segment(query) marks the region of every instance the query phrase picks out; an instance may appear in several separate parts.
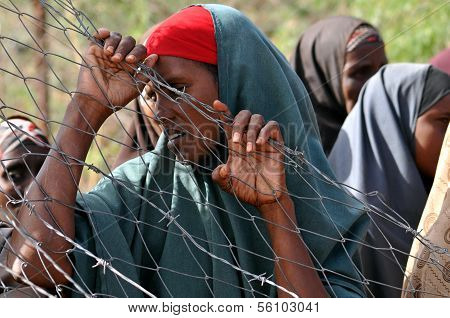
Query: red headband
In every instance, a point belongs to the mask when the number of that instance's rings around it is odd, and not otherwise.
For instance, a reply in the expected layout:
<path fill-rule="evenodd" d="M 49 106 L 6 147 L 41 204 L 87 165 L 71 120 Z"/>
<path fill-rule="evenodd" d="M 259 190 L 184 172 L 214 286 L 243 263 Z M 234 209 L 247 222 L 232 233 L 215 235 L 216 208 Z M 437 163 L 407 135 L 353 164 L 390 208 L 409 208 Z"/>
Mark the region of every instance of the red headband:
<path fill-rule="evenodd" d="M 25 117 L 21 116 L 13 116 L 8 118 L 0 124 L 0 160 L 4 154 L 10 151 L 15 149 L 20 146 L 23 146 L 24 141 L 30 141 L 37 145 L 42 147 L 46 147 L 48 143 L 48 140 L 44 133 L 29 119 Z"/>
<path fill-rule="evenodd" d="M 148 55 L 153 54 L 157 54 L 163 56 L 173 56 L 211 64 L 217 65 L 217 47 L 215 37 L 213 20 L 209 11 L 200 6 L 191 6 L 176 13 L 160 23 L 147 39 L 145 43 Z"/>

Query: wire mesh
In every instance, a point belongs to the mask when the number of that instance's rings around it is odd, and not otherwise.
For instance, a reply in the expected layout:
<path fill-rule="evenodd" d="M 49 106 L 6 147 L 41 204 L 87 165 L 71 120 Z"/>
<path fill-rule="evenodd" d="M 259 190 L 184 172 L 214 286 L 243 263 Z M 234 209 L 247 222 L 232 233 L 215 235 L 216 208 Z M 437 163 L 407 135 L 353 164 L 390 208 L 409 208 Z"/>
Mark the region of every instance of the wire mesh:
<path fill-rule="evenodd" d="M 94 139 L 89 154 L 96 153 L 96 164 L 72 156 L 60 147 L 55 132 L 64 128 L 64 123 L 38 101 L 38 92 L 44 85 L 62 108 L 55 111 L 61 114 L 77 93 L 73 89 L 79 68 L 86 68 L 81 47 L 86 47 L 89 40 L 102 44 L 92 36 L 98 30 L 92 21 L 69 0 L 40 1 L 47 15 L 45 22 L 39 19 L 22 3 L 12 0 L 0 2 L 0 13 L 14 23 L 15 28 L 3 29 L 0 35 L 1 54 L 0 76 L 8 86 L 0 100 L 0 115 L 14 135 L 29 134 L 7 120 L 12 113 L 30 117 L 49 134 L 49 156 L 69 168 L 66 177 L 77 186 L 77 203 L 69 204 L 42 191 L 41 199 L 31 199 L 16 185 L 13 193 L 0 189 L 6 199 L 1 211 L 0 236 L 0 290 L 3 296 L 56 297 L 80 296 L 85 297 L 114 297 L 107 288 L 88 282 L 77 263 L 81 255 L 87 259 L 96 275 L 113 277 L 123 297 L 139 295 L 150 297 L 182 295 L 184 278 L 205 287 L 210 297 L 221 296 L 215 285 L 252 297 L 269 297 L 281 292 L 291 296 L 304 296 L 297 292 L 281 267 L 277 276 L 272 268 L 264 272 L 255 272 L 251 266 L 242 266 L 241 262 L 250 259 L 254 264 L 266 260 L 276 268 L 282 261 L 315 270 L 331 296 L 337 296 L 331 276 L 344 279 L 351 284 L 360 285 L 368 297 L 373 296 L 369 287 L 374 284 L 385 285 L 385 282 L 367 279 L 360 270 L 357 250 L 348 250 L 348 242 L 382 252 L 398 269 L 404 272 L 403 266 L 397 259 L 398 255 L 408 255 L 409 251 L 399 250 L 385 238 L 385 246 L 371 246 L 360 234 L 345 230 L 328 212 L 329 201 L 340 208 L 360 210 L 375 226 L 380 218 L 392 226 L 401 228 L 427 248 L 427 257 L 419 260 L 433 266 L 445 276 L 445 269 L 439 256 L 449 256 L 449 251 L 426 240 L 399 215 L 385 204 L 378 193 L 363 194 L 338 182 L 314 165 L 303 152 L 303 143 L 296 149 L 292 149 L 275 140 L 270 141 L 272 152 L 248 155 L 230 148 L 225 137 L 233 122 L 233 115 L 221 113 L 168 83 L 154 70 L 141 63 L 132 68 L 151 82 L 151 89 L 173 103 L 189 118 L 181 104 L 188 105 L 203 117 L 218 124 L 221 138 L 217 139 L 205 135 L 193 121 L 187 122 L 193 129 L 186 131 L 178 126 L 179 134 L 189 134 L 209 150 L 211 160 L 194 162 L 183 159 L 183 151 L 174 146 L 176 156 L 165 151 L 153 151 L 151 155 L 136 142 L 130 147 L 123 140 L 134 140 L 128 129 L 131 117 L 138 116 L 162 125 L 162 140 L 175 139 L 166 126 L 176 127 L 177 123 L 144 110 L 152 109 L 151 100 L 142 89 L 146 81 L 140 81 L 133 77 L 133 83 L 124 79 L 124 84 L 142 88 L 137 100 L 140 106 L 120 109 L 109 102 L 107 106 L 114 112 L 99 132 L 87 129 Z M 240 211 L 228 210 L 213 201 L 197 173 L 209 176 L 217 164 L 227 163 L 224 153 L 236 159 L 264 183 L 267 176 L 258 171 L 260 160 L 284 168 L 298 177 L 298 182 L 311 187 L 307 193 L 293 193 L 287 189 L 273 188 L 273 184 L 266 182 L 267 191 L 259 196 L 273 196 L 273 202 L 278 203 L 279 211 L 290 218 L 290 224 L 281 225 L 252 212 L 245 203 L 240 203 Z M 303 202 L 313 211 L 318 204 L 338 235 L 313 232 L 291 219 L 286 207 L 278 200 L 285 194 Z M 327 268 L 303 240 L 303 235 L 311 235 L 336 244 L 345 254 L 358 277 L 347 277 L 336 269 Z M 267 237 L 266 226 L 295 235 L 305 246 L 313 265 L 277 255 L 275 243 Z M 182 245 L 180 255 L 191 257 L 189 264 L 197 264 L 197 269 L 183 271 L 164 266 L 163 255 L 152 243 L 149 233 L 155 236 L 176 237 Z M 140 246 L 142 256 L 122 259 L 106 247 L 111 245 L 102 241 L 102 232 L 117 228 L 117 224 L 134 234 L 129 249 Z M 186 212 L 174 211 L 172 205 L 177 199 L 207 215 L 207 225 L 218 229 L 218 237 L 205 237 L 185 224 Z M 109 187 L 115 191 L 114 203 L 119 201 L 124 210 L 116 213 L 107 209 L 95 210 L 89 208 L 91 197 L 85 195 L 85 190 L 90 190 L 99 177 L 103 178 L 96 188 Z M 124 147 L 136 154 L 133 167 L 141 175 L 150 173 L 151 187 L 125 178 L 114 170 L 117 154 Z M 66 243 L 62 249 L 53 250 L 35 238 L 35 231 L 22 223 L 24 219 L 16 214 L 20 206 L 32 216 L 39 219 L 53 239 L 63 238 Z M 90 227 L 90 236 L 81 238 L 73 233 L 69 234 L 56 222 L 53 214 L 55 206 L 73 210 L 84 221 L 76 225 Z M 233 233 L 223 228 L 223 224 L 237 218 L 243 220 L 247 227 L 240 230 L 259 234 L 255 237 L 268 253 L 260 254 L 250 246 L 239 246 Z M 159 184 L 159 175 L 173 175 L 175 169 L 184 169 L 185 177 L 198 186 L 198 198 L 173 191 L 173 183 Z M 19 156 L 0 161 L 3 172 L 11 170 L 9 162 L 22 162 L 38 188 L 42 189 L 27 158 L 44 157 L 48 155 L 34 153 L 28 144 L 22 143 L 23 151 Z M 45 280 L 28 275 L 31 262 L 10 263 L 11 258 L 21 259 L 28 248 L 36 251 Z M 29 62 L 34 56 L 41 56 L 48 69 L 48 78 L 42 79 L 35 75 L 33 66 Z M 238 185 L 258 190 L 244 179 L 231 178 L 230 190 L 237 203 L 242 201 L 232 189 Z M 337 197 L 328 197 L 316 191 L 311 182 L 317 182 L 336 191 Z M 95 214 L 110 216 L 116 223 L 99 228 L 96 222 Z M 44 44 L 35 32 L 43 26 L 53 45 Z M 156 171 L 149 164 L 149 158 L 160 156 L 165 165 Z M 375 206 L 354 197 L 354 193 L 367 197 L 378 197 L 380 204 Z M 136 212 L 144 206 L 158 215 L 147 218 Z M 239 273 L 240 280 L 234 281 L 224 279 L 229 271 Z M 84 169 L 80 184 L 71 168 Z M 14 186 L 15 180 L 11 173 L 4 173 L 4 179 Z M 102 253 L 91 245 L 93 240 L 105 246 Z M 175 277 L 181 279 L 176 288 L 166 277 Z M 71 270 L 61 267 L 61 257 L 71 265 Z M 26 248 L 18 250 L 14 248 L 21 239 Z M 414 293 L 417 286 L 410 284 L 407 289 Z M 133 197 L 136 203 L 129 203 L 126 193 Z M 203 266 L 214 264 L 218 272 Z M 186 259 L 177 259 L 172 263 L 184 263 Z M 36 212 L 36 206 L 47 214 Z M 390 286 L 400 292 L 401 286 Z M 172 250 L 172 258 L 180 251 Z M 128 272 L 131 267 L 138 275 Z M 64 147 L 78 147 L 76 143 Z"/>

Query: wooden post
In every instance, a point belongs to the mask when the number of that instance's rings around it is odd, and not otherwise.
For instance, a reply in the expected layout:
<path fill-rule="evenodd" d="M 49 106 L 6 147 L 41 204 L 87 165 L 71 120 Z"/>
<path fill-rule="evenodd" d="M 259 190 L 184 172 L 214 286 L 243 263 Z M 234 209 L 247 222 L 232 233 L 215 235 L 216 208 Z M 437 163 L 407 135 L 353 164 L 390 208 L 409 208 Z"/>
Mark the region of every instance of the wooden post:
<path fill-rule="evenodd" d="M 49 87 L 44 83 L 47 83 L 49 79 L 49 68 L 44 54 L 36 53 L 35 63 L 36 69 L 36 77 L 43 82 L 36 82 L 36 101 L 43 115 L 43 119 L 47 121 L 50 119 L 49 104 Z M 34 35 L 40 47 L 44 52 L 48 52 L 48 43 L 46 33 L 46 12 L 39 0 L 33 0 L 34 14 L 37 19 L 35 26 L 35 30 Z M 47 125 L 38 125 L 43 129 L 46 134 L 48 134 L 48 129 Z M 41 117 L 40 113 L 37 117 Z"/>

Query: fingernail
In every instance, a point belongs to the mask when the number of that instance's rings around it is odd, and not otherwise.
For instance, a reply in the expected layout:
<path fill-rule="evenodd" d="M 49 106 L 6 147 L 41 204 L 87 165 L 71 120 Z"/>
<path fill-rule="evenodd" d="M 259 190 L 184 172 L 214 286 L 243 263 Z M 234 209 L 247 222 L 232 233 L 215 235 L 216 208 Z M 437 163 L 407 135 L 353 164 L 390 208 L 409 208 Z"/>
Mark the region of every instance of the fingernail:
<path fill-rule="evenodd" d="M 240 140 L 240 134 L 239 132 L 235 132 L 233 135 L 232 140 L 234 143 L 238 143 Z"/>
<path fill-rule="evenodd" d="M 263 142 L 263 138 L 262 137 L 258 137 L 257 141 L 256 142 L 257 144 L 261 144 Z"/>
<path fill-rule="evenodd" d="M 108 46 L 106 50 L 110 53 L 112 53 L 110 54 L 114 53 L 114 47 L 112 46 Z"/>
<path fill-rule="evenodd" d="M 253 149 L 253 144 L 251 142 L 247 142 L 246 149 L 247 152 L 251 152 Z"/>
<path fill-rule="evenodd" d="M 114 54 L 112 58 L 113 58 L 117 60 L 121 60 L 122 56 L 123 55 L 119 53 L 115 53 L 117 54 Z"/>
<path fill-rule="evenodd" d="M 134 62 L 136 58 L 134 55 L 130 55 L 128 56 L 127 56 L 126 60 L 129 62 Z"/>

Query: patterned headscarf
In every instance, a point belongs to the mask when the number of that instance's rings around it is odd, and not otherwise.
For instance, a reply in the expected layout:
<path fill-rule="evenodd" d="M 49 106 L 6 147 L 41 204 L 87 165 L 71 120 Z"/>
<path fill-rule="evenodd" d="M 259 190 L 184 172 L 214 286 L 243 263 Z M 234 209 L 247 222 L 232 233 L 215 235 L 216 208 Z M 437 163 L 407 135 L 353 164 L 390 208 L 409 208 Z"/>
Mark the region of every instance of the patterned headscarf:
<path fill-rule="evenodd" d="M 36 126 L 31 120 L 25 117 L 19 116 L 13 116 L 4 121 L 0 125 L 0 160 L 4 154 L 12 150 L 16 149 L 19 145 L 23 145 L 26 141 L 30 141 L 35 144 L 44 147 L 48 147 L 48 140 L 43 131 Z"/>
<path fill-rule="evenodd" d="M 354 30 L 347 43 L 346 52 L 350 52 L 352 51 L 362 44 L 371 43 L 383 43 L 381 36 L 375 28 L 367 24 L 363 24 L 365 25 L 361 25 Z"/>

